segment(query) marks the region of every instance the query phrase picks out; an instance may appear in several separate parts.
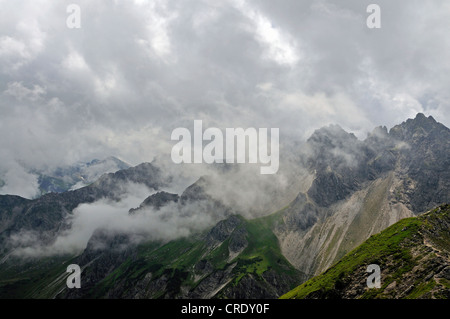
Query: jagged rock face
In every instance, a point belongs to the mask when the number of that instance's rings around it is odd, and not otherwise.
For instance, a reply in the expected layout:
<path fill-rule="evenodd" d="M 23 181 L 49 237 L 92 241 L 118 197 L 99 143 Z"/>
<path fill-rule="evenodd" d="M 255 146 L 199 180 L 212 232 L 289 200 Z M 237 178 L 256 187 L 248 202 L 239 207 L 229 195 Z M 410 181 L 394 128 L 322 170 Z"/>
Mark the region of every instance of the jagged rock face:
<path fill-rule="evenodd" d="M 186 203 L 190 201 L 207 200 L 212 200 L 211 196 L 206 193 L 205 188 L 207 188 L 208 183 L 209 181 L 207 177 L 202 177 L 193 184 L 186 188 L 186 189 L 181 195 L 181 201 L 182 203 Z"/>
<path fill-rule="evenodd" d="M 229 286 L 221 292 L 221 297 L 229 299 L 271 299 L 279 297 L 281 292 L 286 291 L 290 285 L 291 277 L 281 275 L 272 271 L 266 271 L 259 279 L 251 274 L 242 279 L 240 286 L 238 287 Z"/>
<path fill-rule="evenodd" d="M 426 118 L 423 114 L 418 114 L 414 120 L 410 119 L 403 123 L 392 128 L 388 133 L 386 128 L 380 127 L 375 129 L 364 142 L 358 141 L 354 135 L 347 133 L 337 126 L 332 126 L 318 130 L 308 140 L 308 151 L 305 161 L 311 170 L 316 170 L 316 178 L 308 192 L 309 197 L 314 200 L 317 205 L 327 207 L 336 202 L 344 199 L 357 190 L 366 182 L 380 177 L 386 172 L 395 171 L 405 179 L 405 189 L 408 177 L 414 181 L 414 186 L 407 195 L 410 208 L 414 213 L 421 213 L 441 203 L 449 202 L 450 170 L 450 161 L 448 156 L 450 148 L 450 130 L 430 117 Z"/>
<path fill-rule="evenodd" d="M 310 229 L 318 221 L 321 215 L 321 208 L 313 204 L 307 200 L 307 195 L 300 193 L 296 198 L 291 204 L 284 212 L 284 222 L 282 226 L 278 231 L 297 231 L 301 232 Z"/>
<path fill-rule="evenodd" d="M 217 270 L 210 273 L 205 279 L 200 282 L 198 286 L 187 295 L 188 298 L 199 299 L 209 299 L 215 297 L 218 292 L 224 287 L 230 283 L 234 276 L 232 272 L 235 265 L 234 263 L 223 270 Z"/>
<path fill-rule="evenodd" d="M 153 209 L 157 210 L 166 205 L 169 203 L 177 203 L 179 199 L 179 198 L 178 194 L 174 194 L 162 191 L 147 197 L 143 202 L 142 202 L 138 208 L 133 208 L 129 210 L 129 214 L 133 214 L 141 210 L 149 207 Z"/>
<path fill-rule="evenodd" d="M 334 203 L 344 199 L 357 189 L 358 186 L 357 181 L 350 177 L 344 177 L 332 171 L 326 172 L 327 171 L 318 173 L 311 187 L 308 191 L 308 195 L 317 203 L 321 203 L 318 205 L 327 207 Z"/>
<path fill-rule="evenodd" d="M 394 127 L 388 132 L 385 127 L 378 127 L 363 141 L 359 141 L 336 125 L 316 131 L 308 141 L 303 161 L 315 172 L 315 179 L 306 194 L 300 193 L 283 213 L 283 221 L 275 228 L 284 254 L 290 262 L 303 272 L 313 276 L 320 273 L 329 267 L 346 253 L 361 243 L 371 235 L 377 233 L 401 219 L 419 214 L 442 203 L 450 203 L 450 158 L 450 130 L 430 117 L 418 113 L 417 117 Z"/>
<path fill-rule="evenodd" d="M 124 192 L 121 186 L 127 183 L 135 183 L 144 185 L 151 189 L 159 190 L 162 187 L 167 185 L 171 178 L 171 177 L 164 176 L 163 172 L 158 168 L 149 163 L 144 163 L 137 166 L 125 170 L 121 170 L 115 173 L 111 173 L 104 175 L 98 180 L 90 186 L 80 189 L 79 192 L 90 193 L 94 192 L 101 195 L 104 197 L 108 197 L 116 199 Z"/>
<path fill-rule="evenodd" d="M 310 170 L 316 171 L 316 177 L 311 187 L 308 191 L 308 194 L 318 205 L 326 207 L 336 202 L 345 198 L 353 192 L 358 189 L 361 183 L 368 179 L 372 176 L 370 168 L 368 164 L 368 159 L 374 155 L 373 151 L 362 142 L 358 140 L 353 134 L 346 132 L 338 126 L 334 125 L 316 131 L 307 141 L 307 146 L 308 152 L 305 160 Z"/>
<path fill-rule="evenodd" d="M 206 242 L 209 247 L 216 247 L 218 244 L 223 242 L 227 238 L 231 235 L 238 225 L 242 222 L 240 218 L 236 216 L 232 216 L 225 220 L 221 221 L 215 226 L 210 230 L 206 236 Z"/>
<path fill-rule="evenodd" d="M 450 185 L 450 159 L 448 155 L 450 148 L 450 130 L 443 125 L 435 121 L 431 116 L 427 118 L 422 114 L 418 114 L 414 120 L 410 119 L 403 123 L 392 128 L 389 134 L 393 137 L 407 143 L 408 147 L 402 148 L 399 155 L 400 159 L 399 162 L 400 170 L 405 171 L 410 180 L 405 179 L 403 185 L 403 191 L 406 195 L 411 208 L 415 212 L 423 212 L 433 207 L 450 201 L 449 189 Z"/>
<path fill-rule="evenodd" d="M 229 260 L 232 260 L 237 256 L 248 246 L 248 242 L 247 239 L 248 233 L 245 228 L 241 227 L 234 231 L 232 235 L 230 237 L 229 250 L 230 256 Z"/>

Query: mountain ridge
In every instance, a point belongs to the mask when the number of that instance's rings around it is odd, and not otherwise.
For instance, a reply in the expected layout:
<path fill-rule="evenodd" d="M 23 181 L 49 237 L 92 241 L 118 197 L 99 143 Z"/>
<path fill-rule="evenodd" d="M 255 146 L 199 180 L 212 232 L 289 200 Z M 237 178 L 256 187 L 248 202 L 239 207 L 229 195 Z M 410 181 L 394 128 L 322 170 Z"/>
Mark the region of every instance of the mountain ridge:
<path fill-rule="evenodd" d="M 48 275 L 21 294 L 35 297 L 82 298 L 88 297 L 119 298 L 276 298 L 285 293 L 290 285 L 297 285 L 323 272 L 364 241 L 402 219 L 416 216 L 437 205 L 450 201 L 449 161 L 445 155 L 450 153 L 450 130 L 430 117 L 418 114 L 415 119 L 409 119 L 388 131 L 386 127 L 376 127 L 363 142 L 336 125 L 317 130 L 306 142 L 298 162 L 309 171 L 307 187 L 298 193 L 295 199 L 276 212 L 263 217 L 249 220 L 242 217 L 232 217 L 240 213 L 214 196 L 210 191 L 213 180 L 206 176 L 199 179 L 178 195 L 164 190 L 173 178 L 150 163 L 141 164 L 133 168 L 104 175 L 94 183 L 81 189 L 60 194 L 48 194 L 33 202 L 15 197 L 0 197 L 0 244 L 3 248 L 2 263 L 10 268 L 0 273 L 0 286 L 20 292 L 24 278 L 13 282 L 6 280 L 15 266 L 8 262 L 8 248 L 5 244 L 10 236 L 21 229 L 47 230 L 52 236 L 40 238 L 49 244 L 59 232 L 71 228 L 61 221 L 80 203 L 93 203 L 102 198 L 120 202 L 123 189 L 118 186 L 126 182 L 138 183 L 154 191 L 139 206 L 129 207 L 128 214 L 137 217 L 148 212 L 172 215 L 177 212 L 185 216 L 198 213 L 196 209 L 181 211 L 187 205 L 200 205 L 208 218 L 223 218 L 218 223 L 204 231 L 164 242 L 153 241 L 147 242 L 138 238 L 140 234 L 117 233 L 106 229 L 97 229 L 91 237 L 85 250 L 81 254 L 55 258 L 46 263 L 54 273 L 52 288 L 42 289 L 49 280 Z M 65 287 L 65 276 L 54 270 L 69 262 L 79 262 L 88 283 L 81 291 L 68 291 Z M 14 226 L 14 218 L 25 212 L 33 223 L 19 223 Z M 23 266 L 21 272 L 27 274 L 35 266 L 32 262 Z M 41 221 L 41 214 L 47 218 L 46 222 Z"/>

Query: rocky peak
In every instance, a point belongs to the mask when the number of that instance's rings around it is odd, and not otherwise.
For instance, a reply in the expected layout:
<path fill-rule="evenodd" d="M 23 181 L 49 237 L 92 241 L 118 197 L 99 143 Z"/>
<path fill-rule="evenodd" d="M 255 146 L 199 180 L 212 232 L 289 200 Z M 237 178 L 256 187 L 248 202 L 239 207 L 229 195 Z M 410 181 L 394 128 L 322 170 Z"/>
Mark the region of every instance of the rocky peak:
<path fill-rule="evenodd" d="M 162 207 L 166 205 L 171 202 L 178 202 L 179 196 L 176 194 L 169 193 L 167 192 L 161 191 L 149 196 L 140 204 L 138 208 L 133 208 L 129 210 L 129 213 L 132 214 L 141 209 L 148 207 L 158 210 Z"/>
<path fill-rule="evenodd" d="M 386 126 L 378 126 L 370 133 L 368 135 L 365 141 L 364 141 L 367 146 L 372 150 L 377 153 L 381 151 L 381 152 L 394 146 L 394 141 L 389 135 L 388 130 Z"/>
<path fill-rule="evenodd" d="M 442 131 L 447 132 L 448 136 L 450 130 L 440 123 L 439 123 L 431 116 L 426 117 L 423 113 L 418 113 L 414 119 L 409 119 L 402 123 L 393 127 L 388 134 L 398 140 L 409 142 L 414 142 L 422 138 L 432 135 L 433 137 L 437 137 L 437 133 Z"/>
<path fill-rule="evenodd" d="M 197 181 L 185 189 L 181 196 L 180 195 L 181 201 L 181 203 L 185 203 L 189 201 L 204 200 L 211 200 L 212 198 L 206 193 L 205 189 L 206 189 L 209 182 L 208 178 L 205 175 L 204 177 L 200 177 Z"/>
<path fill-rule="evenodd" d="M 237 215 L 233 215 L 226 219 L 221 221 L 208 232 L 206 236 L 206 241 L 209 246 L 215 246 L 220 243 L 227 239 L 236 228 L 236 227 L 242 223 L 242 219 Z"/>
<path fill-rule="evenodd" d="M 339 147 L 343 146 L 346 141 L 353 141 L 357 140 L 356 136 L 352 133 L 346 132 L 341 126 L 334 124 L 327 126 L 323 127 L 315 131 L 307 141 L 308 143 L 313 144 L 317 146 L 332 147 Z"/>
<path fill-rule="evenodd" d="M 368 134 L 367 140 L 376 139 L 376 140 L 380 140 L 384 139 L 389 138 L 389 135 L 388 130 L 386 126 L 377 126 L 372 132 Z"/>
<path fill-rule="evenodd" d="M 331 125 L 315 131 L 307 141 L 305 149 L 306 151 L 306 164 L 310 170 L 325 171 L 329 170 L 336 171 L 340 171 L 345 168 L 357 166 L 360 161 L 364 160 L 367 152 L 363 143 L 364 142 L 359 141 L 353 133 L 349 133 L 344 130 L 338 125 Z"/>
<path fill-rule="evenodd" d="M 165 177 L 160 169 L 150 163 L 143 163 L 133 167 L 124 170 L 120 170 L 114 173 L 105 174 L 98 180 L 93 185 L 103 186 L 102 185 L 108 186 L 112 183 L 116 184 L 122 182 L 129 182 L 143 184 L 151 188 L 156 189 L 166 185 L 168 178 Z"/>

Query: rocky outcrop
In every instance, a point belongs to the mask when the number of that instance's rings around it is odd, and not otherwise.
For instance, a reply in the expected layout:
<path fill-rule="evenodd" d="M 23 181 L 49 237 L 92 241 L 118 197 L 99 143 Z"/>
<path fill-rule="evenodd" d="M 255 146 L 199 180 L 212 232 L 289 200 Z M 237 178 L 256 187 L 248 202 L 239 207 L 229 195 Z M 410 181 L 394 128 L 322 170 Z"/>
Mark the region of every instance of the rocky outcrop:
<path fill-rule="evenodd" d="M 179 195 L 170 193 L 162 191 L 147 197 L 142 203 L 141 203 L 139 207 L 130 209 L 128 213 L 133 214 L 141 210 L 147 208 L 151 208 L 157 210 L 166 205 L 169 203 L 177 203 L 179 199 Z"/>
<path fill-rule="evenodd" d="M 239 285 L 234 286 L 229 284 L 219 295 L 220 298 L 235 299 L 273 299 L 277 298 L 290 289 L 292 277 L 270 270 L 265 272 L 260 276 L 254 274 L 250 274 L 246 276 L 240 281 Z"/>
<path fill-rule="evenodd" d="M 212 228 L 207 234 L 205 238 L 207 246 L 211 249 L 215 248 L 220 244 L 224 242 L 233 232 L 236 228 L 236 227 L 242 223 L 242 219 L 238 216 L 234 215 L 228 218 L 217 223 L 217 225 Z"/>
<path fill-rule="evenodd" d="M 197 299 L 208 299 L 213 298 L 227 285 L 233 280 L 233 275 L 232 271 L 236 264 L 235 263 L 230 265 L 224 270 L 217 270 L 213 272 L 199 283 L 193 290 L 188 293 L 187 297 Z"/>

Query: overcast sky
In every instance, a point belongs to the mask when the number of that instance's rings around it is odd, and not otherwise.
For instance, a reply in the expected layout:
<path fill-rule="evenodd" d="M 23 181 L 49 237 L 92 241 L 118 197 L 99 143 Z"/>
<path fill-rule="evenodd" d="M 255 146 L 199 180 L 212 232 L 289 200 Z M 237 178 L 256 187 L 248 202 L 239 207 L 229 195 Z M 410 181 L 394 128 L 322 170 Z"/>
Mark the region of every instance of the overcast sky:
<path fill-rule="evenodd" d="M 376 126 L 385 125 L 390 128 L 421 111 L 450 126 L 450 2 L 437 0 L 369 1 L 242 0 L 224 1 L 213 0 L 113 1 L 80 1 L 0 0 L 0 170 L 15 176 L 22 174 L 16 162 L 37 168 L 114 155 L 132 164 L 149 161 L 157 154 L 169 154 L 174 143 L 169 139 L 172 129 L 182 126 L 192 128 L 194 119 L 204 120 L 204 127 L 280 127 L 280 143 L 289 139 L 305 140 L 316 128 L 335 123 L 363 138 Z M 381 9 L 381 29 L 368 29 L 366 8 L 371 3 L 378 3 Z M 81 28 L 67 28 L 67 5 L 77 3 L 81 10 Z"/>

